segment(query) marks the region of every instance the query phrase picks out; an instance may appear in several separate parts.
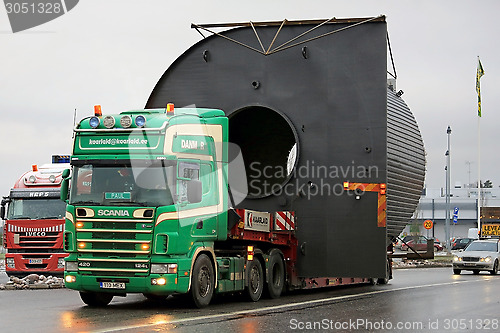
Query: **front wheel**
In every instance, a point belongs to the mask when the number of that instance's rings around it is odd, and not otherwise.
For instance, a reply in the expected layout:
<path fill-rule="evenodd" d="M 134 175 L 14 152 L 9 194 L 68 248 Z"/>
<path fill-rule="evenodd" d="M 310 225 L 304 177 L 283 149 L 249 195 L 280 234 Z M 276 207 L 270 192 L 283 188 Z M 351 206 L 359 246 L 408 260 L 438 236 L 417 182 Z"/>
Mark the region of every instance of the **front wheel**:
<path fill-rule="evenodd" d="M 499 265 L 497 260 L 496 259 L 493 267 L 493 268 L 490 272 L 491 275 L 496 275 L 498 272 L 498 265 Z"/>
<path fill-rule="evenodd" d="M 80 296 L 83 302 L 89 306 L 94 307 L 101 307 L 105 306 L 109 304 L 113 298 L 112 294 L 105 293 L 87 292 L 82 292 L 84 291 L 80 292 Z"/>
<path fill-rule="evenodd" d="M 201 308 L 208 306 L 212 298 L 214 291 L 215 282 L 214 269 L 211 261 L 206 254 L 201 254 L 196 260 L 193 269 L 191 280 L 191 297 L 193 302 L 196 307 Z"/>
<path fill-rule="evenodd" d="M 453 269 L 453 273 L 456 275 L 460 275 L 461 273 L 461 269 Z"/>
<path fill-rule="evenodd" d="M 263 291 L 264 281 L 263 270 L 261 265 L 258 260 L 251 260 L 253 261 L 248 261 L 247 266 L 247 277 L 248 285 L 246 289 L 246 293 L 249 300 L 255 302 L 259 300 L 261 296 Z"/>

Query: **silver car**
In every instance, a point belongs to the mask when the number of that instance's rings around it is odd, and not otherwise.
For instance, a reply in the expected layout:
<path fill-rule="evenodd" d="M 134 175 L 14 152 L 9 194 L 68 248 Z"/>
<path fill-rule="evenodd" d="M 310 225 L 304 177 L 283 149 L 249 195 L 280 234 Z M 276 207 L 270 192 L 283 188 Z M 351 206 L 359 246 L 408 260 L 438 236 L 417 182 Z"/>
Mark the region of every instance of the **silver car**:
<path fill-rule="evenodd" d="M 468 245 L 463 252 L 454 255 L 453 260 L 453 274 L 460 274 L 462 270 L 470 270 L 475 274 L 479 274 L 480 271 L 488 271 L 493 275 L 498 273 L 500 257 L 500 248 L 499 240 L 475 240 Z"/>

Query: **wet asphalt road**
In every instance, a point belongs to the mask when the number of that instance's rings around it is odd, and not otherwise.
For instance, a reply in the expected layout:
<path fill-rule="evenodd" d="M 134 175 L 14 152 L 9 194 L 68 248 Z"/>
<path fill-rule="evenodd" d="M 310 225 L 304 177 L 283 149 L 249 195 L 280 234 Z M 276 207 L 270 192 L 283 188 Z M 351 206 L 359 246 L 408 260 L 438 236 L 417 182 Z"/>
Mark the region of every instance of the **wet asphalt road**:
<path fill-rule="evenodd" d="M 171 297 L 161 303 L 150 301 L 139 295 L 130 295 L 124 298 L 116 297 L 107 308 L 89 308 L 82 303 L 77 292 L 65 289 L 47 290 L 0 291 L 0 332 L 154 332 L 163 331 L 184 332 L 238 332 L 251 333 L 255 332 L 370 331 L 430 331 L 434 332 L 453 331 L 473 332 L 480 331 L 495 332 L 500 331 L 500 276 L 492 276 L 486 272 L 476 276 L 466 272 L 459 276 L 452 275 L 451 268 L 429 268 L 425 269 L 405 269 L 395 270 L 393 280 L 387 285 L 345 287 L 290 293 L 276 300 L 264 299 L 256 303 L 246 302 L 236 296 L 219 298 L 205 310 L 193 309 L 183 298 Z"/>

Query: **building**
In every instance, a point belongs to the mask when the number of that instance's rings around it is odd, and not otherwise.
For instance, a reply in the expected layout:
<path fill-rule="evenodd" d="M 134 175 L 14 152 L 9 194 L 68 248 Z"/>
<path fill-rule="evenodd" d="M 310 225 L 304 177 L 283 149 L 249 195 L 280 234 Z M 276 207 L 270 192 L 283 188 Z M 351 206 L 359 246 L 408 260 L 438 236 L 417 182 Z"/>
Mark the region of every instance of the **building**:
<path fill-rule="evenodd" d="M 403 231 L 404 236 L 411 233 L 419 233 L 425 236 L 439 239 L 443 244 L 445 241 L 445 234 L 446 204 L 445 189 L 432 189 L 424 188 L 419 204 L 410 224 Z M 465 188 L 460 185 L 456 185 L 455 187 L 450 189 L 450 237 L 467 237 L 470 228 L 477 228 L 477 222 L 478 212 L 477 208 L 478 192 L 478 188 Z M 494 219 L 500 218 L 495 216 L 497 209 L 491 209 L 500 207 L 500 188 L 481 188 L 481 205 L 483 218 Z M 433 228 L 427 231 L 422 224 L 427 220 L 433 221 Z M 455 208 L 458 208 L 458 215 L 455 223 L 454 221 L 454 214 Z"/>

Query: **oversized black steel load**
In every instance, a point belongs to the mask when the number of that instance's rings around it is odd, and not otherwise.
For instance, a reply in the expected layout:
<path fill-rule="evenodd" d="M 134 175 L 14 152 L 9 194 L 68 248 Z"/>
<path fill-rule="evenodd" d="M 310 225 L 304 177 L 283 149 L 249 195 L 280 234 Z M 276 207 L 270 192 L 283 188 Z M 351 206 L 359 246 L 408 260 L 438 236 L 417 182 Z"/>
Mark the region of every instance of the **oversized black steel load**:
<path fill-rule="evenodd" d="M 404 228 L 415 209 L 423 186 L 425 161 L 423 144 L 416 122 L 407 106 L 395 92 L 387 89 L 387 30 L 384 16 L 374 18 L 315 21 L 290 21 L 225 25 L 234 28 L 205 38 L 191 47 L 166 70 L 149 97 L 146 108 L 164 107 L 169 101 L 178 107 L 190 105 L 222 109 L 229 118 L 229 140 L 240 146 L 245 161 L 249 194 L 238 206 L 259 211 L 295 211 L 297 220 L 297 237 L 299 241 L 298 270 L 300 276 L 385 276 L 386 244 Z M 377 193 L 367 192 L 358 197 L 344 191 L 346 181 L 364 183 L 387 183 L 387 228 L 377 225 Z M 222 26 L 194 25 L 200 31 Z"/>

